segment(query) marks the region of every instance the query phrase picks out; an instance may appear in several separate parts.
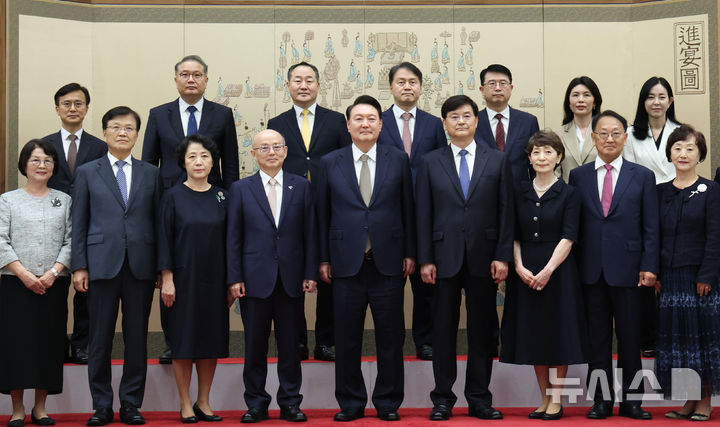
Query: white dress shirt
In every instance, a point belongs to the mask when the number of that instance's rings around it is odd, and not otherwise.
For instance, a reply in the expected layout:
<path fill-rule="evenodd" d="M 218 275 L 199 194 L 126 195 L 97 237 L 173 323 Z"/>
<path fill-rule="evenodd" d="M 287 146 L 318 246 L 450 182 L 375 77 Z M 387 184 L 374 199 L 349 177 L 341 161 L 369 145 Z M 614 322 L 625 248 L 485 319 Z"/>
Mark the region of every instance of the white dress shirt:
<path fill-rule="evenodd" d="M 576 136 L 578 143 L 578 153 L 582 153 L 584 145 L 586 138 L 586 134 L 585 136 L 580 128 L 581 127 L 576 126 Z M 591 132 L 590 127 L 589 125 L 587 129 L 586 128 L 586 133 L 587 133 Z M 588 141 L 591 142 L 593 141 Z"/>
<path fill-rule="evenodd" d="M 317 106 L 317 103 L 315 103 L 306 109 L 309 110 L 308 119 L 310 130 L 311 135 L 314 128 L 314 122 L 315 114 Z M 303 114 L 304 108 L 300 107 L 296 105 L 293 105 L 296 115 L 298 125 L 298 129 L 302 130 Z"/>
<path fill-rule="evenodd" d="M 505 132 L 505 138 L 507 144 L 507 137 L 509 126 L 509 122 L 510 118 L 509 115 L 510 109 L 508 105 L 503 111 L 495 111 L 488 107 L 486 107 L 486 112 L 488 116 L 489 121 L 491 130 L 495 139 L 498 119 L 494 117 L 499 113 L 503 115 L 502 121 Z"/>
<path fill-rule="evenodd" d="M 68 138 L 72 133 L 61 127 L 60 133 L 61 135 L 61 139 L 63 146 L 64 153 L 65 159 L 67 159 L 69 148 L 71 142 Z M 80 143 L 83 131 L 82 128 L 73 134 L 77 136 L 76 143 L 76 147 L 79 154 Z"/>
<path fill-rule="evenodd" d="M 596 157 L 594 165 L 596 170 L 597 176 L 598 192 L 601 202 L 602 200 L 602 196 L 604 181 L 607 171 L 604 167 L 605 163 L 599 156 Z M 612 166 L 612 190 L 614 194 L 618 178 L 623 162 L 623 156 L 619 156 L 609 164 Z"/>
<path fill-rule="evenodd" d="M 371 190 L 375 189 L 374 188 L 374 182 L 376 166 L 377 150 L 377 142 L 369 149 L 367 153 L 363 153 L 353 142 L 352 147 L 352 151 L 355 168 L 355 172 L 357 180 L 359 185 L 362 166 L 362 162 L 359 160 L 361 155 L 366 154 L 370 157 L 367 162 L 370 173 L 370 178 Z"/>
<path fill-rule="evenodd" d="M 270 188 L 269 179 L 274 178 L 276 181 L 275 187 L 276 193 L 276 210 L 274 220 L 276 227 L 279 225 L 279 221 L 281 210 L 282 203 L 283 183 L 283 172 L 281 168 L 278 173 L 273 177 L 272 177 L 261 170 L 259 170 L 260 177 L 265 191 L 266 196 L 268 196 Z"/>
<path fill-rule="evenodd" d="M 468 165 L 469 177 L 471 180 L 475 161 L 475 155 L 477 146 L 474 140 L 464 149 L 468 152 L 465 156 Z M 456 170 L 459 177 L 460 168 L 460 164 L 462 156 L 460 154 L 461 148 L 451 143 L 450 146 L 453 153 L 453 158 L 455 162 Z"/>
<path fill-rule="evenodd" d="M 187 109 L 191 104 L 189 104 L 180 97 L 179 100 L 179 108 L 181 120 L 183 128 L 183 132 L 187 137 L 187 131 L 190 113 Z M 194 113 L 197 125 L 198 130 L 200 129 L 200 125 L 201 121 L 202 111 L 204 103 L 204 97 L 202 97 L 197 103 L 193 104 L 197 109 Z"/>
<path fill-rule="evenodd" d="M 404 128 L 404 124 L 405 122 L 401 115 L 407 112 L 396 105 L 393 105 L 392 110 L 394 117 L 395 115 L 397 125 L 399 130 L 399 133 L 402 139 Z M 414 141 L 414 127 L 416 122 L 417 112 L 417 107 L 413 107 L 410 111 L 406 111 L 412 115 L 409 121 L 409 126 L 411 141 Z"/>
<path fill-rule="evenodd" d="M 131 183 L 132 179 L 132 156 L 128 155 L 124 161 L 127 162 L 123 166 L 123 170 L 125 174 L 126 179 L 127 189 L 128 201 L 130 196 Z M 116 163 L 119 159 L 114 156 L 108 151 L 107 156 L 110 162 L 113 172 L 116 178 L 119 169 Z"/>

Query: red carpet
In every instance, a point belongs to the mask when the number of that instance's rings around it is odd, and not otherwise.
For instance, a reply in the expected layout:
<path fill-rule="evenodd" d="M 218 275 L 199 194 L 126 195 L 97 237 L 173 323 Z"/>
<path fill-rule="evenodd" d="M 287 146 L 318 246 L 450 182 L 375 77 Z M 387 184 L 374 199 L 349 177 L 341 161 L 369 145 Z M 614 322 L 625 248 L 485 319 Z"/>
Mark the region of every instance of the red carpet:
<path fill-rule="evenodd" d="M 596 426 L 613 425 L 633 426 L 650 424 L 654 426 L 669 426 L 688 425 L 691 421 L 666 419 L 664 415 L 668 408 L 645 408 L 652 412 L 654 418 L 650 421 L 638 421 L 614 416 L 606 420 L 587 420 L 584 415 L 588 408 L 581 407 L 565 408 L 565 416 L 560 420 L 550 423 L 539 420 L 529 420 L 526 415 L 535 408 L 501 408 L 506 419 L 492 422 L 468 417 L 466 408 L 455 408 L 453 412 L 454 416 L 448 422 L 432 422 L 428 420 L 429 408 L 401 408 L 399 412 L 402 419 L 398 422 L 384 422 L 376 418 L 374 409 L 366 409 L 366 417 L 350 423 L 335 423 L 332 418 L 336 410 L 304 410 L 308 417 L 308 423 L 297 425 L 317 426 L 328 425 L 369 426 L 388 425 L 396 427 L 407 426 L 477 426 L 479 422 L 495 424 L 499 427 L 525 426 L 533 424 L 547 426 L 576 426 L 586 423 Z M 179 413 L 157 412 L 143 412 L 148 424 L 154 426 L 180 426 Z M 219 427 L 240 425 L 240 418 L 245 411 L 218 411 L 217 413 L 225 418 L 222 423 L 199 423 L 198 427 Z M 90 414 L 64 414 L 53 416 L 59 426 L 73 426 L 84 425 Z M 279 410 L 270 411 L 270 420 L 258 424 L 262 425 L 283 425 L 287 426 L 292 424 L 279 419 Z M 718 418 L 717 414 L 711 420 L 711 425 L 716 425 Z M 0 422 L 4 425 L 10 417 L 2 416 Z M 113 425 L 121 426 L 116 413 Z M 29 415 L 26 420 L 29 426 Z"/>

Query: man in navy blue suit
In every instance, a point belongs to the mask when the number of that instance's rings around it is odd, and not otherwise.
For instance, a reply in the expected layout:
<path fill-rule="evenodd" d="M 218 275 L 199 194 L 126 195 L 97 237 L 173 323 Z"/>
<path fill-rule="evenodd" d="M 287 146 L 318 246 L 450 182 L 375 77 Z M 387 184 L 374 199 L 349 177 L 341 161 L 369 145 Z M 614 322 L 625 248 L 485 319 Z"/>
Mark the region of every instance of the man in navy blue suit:
<path fill-rule="evenodd" d="M 345 120 L 342 114 L 319 106 L 316 101 L 320 85 L 320 77 L 318 69 L 313 65 L 306 62 L 300 62 L 289 67 L 287 74 L 287 87 L 293 102 L 293 107 L 268 121 L 268 128 L 278 131 L 285 138 L 288 154 L 283 166 L 285 171 L 313 180 L 318 170 L 321 156 L 351 143 Z M 317 295 L 316 310 L 314 359 L 331 361 L 336 358 L 332 348 L 334 344 L 332 300 L 332 287 L 325 283 L 319 283 Z M 301 354 L 303 359 L 308 359 L 307 330 L 304 310 L 297 321 L 299 328 Z"/>
<path fill-rule="evenodd" d="M 414 184 L 418 168 L 424 155 L 433 150 L 447 145 L 447 139 L 440 119 L 416 107 L 422 91 L 422 72 L 412 63 L 404 62 L 392 67 L 389 72 L 390 89 L 394 99 L 394 105 L 383 113 L 382 119 L 384 124 L 377 143 L 393 146 L 405 152 L 409 157 L 412 177 Z M 422 282 L 418 270 L 410 278 L 413 296 L 412 336 L 415 344 L 417 357 L 423 360 L 432 360 L 431 336 L 433 321 L 433 287 Z"/>
<path fill-rule="evenodd" d="M 174 80 L 180 95 L 178 99 L 151 109 L 149 115 L 143 143 L 142 160 L 159 166 L 164 189 L 169 188 L 185 180 L 185 172 L 178 166 L 176 149 L 182 139 L 186 136 L 198 133 L 212 139 L 220 151 L 220 162 L 214 164 L 208 179 L 209 183 L 228 189 L 239 176 L 237 136 L 232 110 L 225 106 L 215 103 L 204 98 L 208 80 L 208 66 L 199 56 L 190 55 L 181 59 L 175 66 L 175 75 Z M 167 319 L 166 313 L 167 307 L 159 300 L 162 326 L 166 341 L 166 348 L 160 359 L 160 363 L 167 364 L 171 363 L 171 355 L 167 341 L 166 325 Z"/>
<path fill-rule="evenodd" d="M 242 317 L 245 328 L 245 362 L 243 377 L 245 388 L 244 396 L 248 409 L 241 421 L 247 423 L 257 422 L 268 418 L 268 408 L 271 398 L 265 390 L 268 342 L 271 326 L 274 322 L 278 351 L 278 375 L 280 383 L 277 397 L 281 418 L 289 421 L 300 422 L 308 420 L 300 409 L 302 374 L 296 320 L 304 308 L 302 292 L 313 292 L 316 288 L 318 272 L 316 221 L 310 185 L 305 178 L 281 170 L 288 151 L 282 136 L 274 130 L 266 130 L 255 135 L 252 154 L 259 167 L 259 172 L 231 185 L 228 213 L 227 250 L 228 298 L 229 305 L 239 297 Z"/>
<path fill-rule="evenodd" d="M 588 385 L 595 387 L 593 407 L 587 412 L 587 418 L 602 419 L 611 416 L 614 399 L 612 361 L 612 335 L 614 323 L 618 346 L 618 368 L 622 368 L 622 391 L 619 415 L 636 419 L 651 419 L 651 414 L 640 407 L 642 381 L 638 387 L 630 387 L 641 368 L 640 349 L 640 329 L 642 310 L 642 286 L 654 287 L 659 266 L 659 223 L 654 174 L 648 169 L 620 157 L 627 138 L 625 119 L 613 111 L 607 110 L 594 117 L 592 138 L 598 153 L 597 161 L 577 168 L 570 173 L 569 183 L 577 188 L 582 200 L 582 206 L 578 247 L 579 266 L 588 321 L 588 330 L 590 347 Z M 610 386 L 603 391 L 602 383 Z"/>
<path fill-rule="evenodd" d="M 83 121 L 88 111 L 90 100 L 89 90 L 77 83 L 70 83 L 58 89 L 54 96 L 56 111 L 61 121 L 61 131 L 46 136 L 42 139 L 50 142 L 59 154 L 58 159 L 59 163 L 56 167 L 57 171 L 49 180 L 48 186 L 71 195 L 75 170 L 80 165 L 104 156 L 108 150 L 105 142 L 83 130 Z M 73 331 L 69 344 L 70 349 L 69 358 L 73 363 L 86 364 L 88 359 L 87 353 L 89 326 L 86 294 L 76 292 L 73 298 Z"/>
<path fill-rule="evenodd" d="M 499 64 L 492 64 L 480 72 L 481 90 L 487 107 L 479 113 L 477 129 L 475 135 L 476 142 L 482 142 L 491 148 L 505 152 L 510 162 L 515 183 L 530 180 L 532 171 L 529 167 L 528 159 L 524 150 L 531 136 L 539 130 L 537 118 L 531 114 L 512 108 L 508 105 L 513 88 L 512 81 L 512 74 L 508 68 Z"/>
<path fill-rule="evenodd" d="M 368 398 L 361 368 L 361 352 L 365 314 L 369 304 L 374 319 L 378 369 L 372 400 L 379 418 L 386 421 L 399 420 L 398 409 L 404 397 L 403 358 L 402 348 L 405 334 L 403 312 L 403 290 L 406 277 L 415 271 L 415 249 L 413 192 L 408 157 L 397 149 L 376 143 L 382 126 L 382 112 L 378 101 L 366 94 L 357 98 L 347 110 L 347 128 L 354 142 L 323 157 L 316 182 L 320 251 L 320 278 L 328 284 L 332 281 L 335 322 L 336 367 L 336 395 L 341 411 L 335 414 L 335 421 L 350 421 L 363 417 Z"/>
<path fill-rule="evenodd" d="M 132 425 L 144 424 L 145 420 L 138 410 L 143 401 L 147 366 L 147 351 L 146 346 L 149 314 L 158 271 L 156 263 L 156 231 L 158 223 L 162 187 L 157 167 L 131 157 L 131 151 L 138 137 L 140 119 L 137 113 L 127 107 L 114 107 L 102 117 L 103 134 L 108 146 L 107 155 L 79 167 L 76 172 L 73 199 L 72 258 L 73 284 L 77 292 L 87 292 L 90 323 L 88 378 L 95 412 L 86 424 L 90 426 L 105 425 L 113 421 L 113 393 L 111 383 L 111 352 L 119 304 L 122 300 L 122 322 L 125 351 L 123 373 L 119 389 L 121 422 Z"/>

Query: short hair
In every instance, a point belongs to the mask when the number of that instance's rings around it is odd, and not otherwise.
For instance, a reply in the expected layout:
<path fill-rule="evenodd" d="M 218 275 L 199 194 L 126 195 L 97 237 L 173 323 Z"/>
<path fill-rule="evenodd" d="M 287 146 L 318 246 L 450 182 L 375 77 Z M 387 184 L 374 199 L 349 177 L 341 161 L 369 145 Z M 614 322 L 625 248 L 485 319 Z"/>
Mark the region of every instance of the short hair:
<path fill-rule="evenodd" d="M 666 157 L 669 162 L 671 162 L 671 150 L 674 143 L 685 140 L 691 136 L 695 138 L 695 142 L 700 154 L 699 162 L 701 162 L 706 159 L 707 151 L 707 147 L 706 140 L 702 132 L 698 131 L 691 126 L 686 124 L 682 124 L 672 132 L 668 138 L 666 145 Z"/>
<path fill-rule="evenodd" d="M 555 150 L 555 152 L 563 158 L 565 150 L 561 139 L 556 133 L 549 129 L 547 130 L 539 130 L 530 138 L 524 152 L 529 156 L 532 152 L 534 148 L 548 146 Z M 555 169 L 560 165 L 556 164 Z"/>
<path fill-rule="evenodd" d="M 633 124 L 633 134 L 637 140 L 643 140 L 648 137 L 649 119 L 647 111 L 645 108 L 645 101 L 648 97 L 650 92 L 653 87 L 659 84 L 666 89 L 669 98 L 673 98 L 673 92 L 669 82 L 664 77 L 651 77 L 642 85 L 639 95 L 635 118 Z M 676 118 L 675 113 L 674 102 L 669 105 L 669 107 L 666 113 L 666 118 L 679 124 L 681 123 Z"/>
<path fill-rule="evenodd" d="M 622 116 L 618 113 L 612 110 L 605 110 L 593 117 L 592 124 L 592 131 L 596 130 L 597 123 L 604 117 L 612 117 L 620 121 L 625 131 L 627 130 L 627 120 Z"/>
<path fill-rule="evenodd" d="M 139 134 L 140 131 L 141 123 L 140 115 L 130 108 L 126 106 L 118 106 L 112 108 L 105 113 L 102 118 L 102 128 L 103 130 L 107 129 L 108 122 L 116 117 L 128 115 L 132 115 L 136 122 L 136 130 Z"/>
<path fill-rule="evenodd" d="M 85 102 L 89 107 L 90 101 L 90 96 L 89 92 L 87 88 L 77 83 L 70 83 L 65 85 L 58 89 L 54 96 L 54 101 L 56 106 L 59 106 L 59 98 L 68 94 L 72 92 L 79 91 L 83 92 L 85 98 Z"/>
<path fill-rule="evenodd" d="M 465 105 L 470 105 L 473 112 L 474 116 L 478 116 L 479 109 L 476 103 L 469 97 L 465 95 L 455 95 L 446 99 L 441 108 L 441 118 L 446 119 L 448 113 L 456 110 L 461 107 Z"/>
<path fill-rule="evenodd" d="M 380 103 L 373 97 L 369 95 L 361 95 L 355 99 L 355 101 L 351 105 L 347 107 L 346 112 L 346 117 L 349 121 L 352 109 L 356 106 L 361 104 L 365 104 L 369 105 L 373 107 L 377 110 L 378 116 L 382 120 L 382 111 Z"/>
<path fill-rule="evenodd" d="M 179 70 L 179 66 L 185 62 L 189 62 L 191 61 L 198 62 L 203 67 L 203 71 L 206 75 L 208 72 L 208 68 L 207 64 L 203 61 L 201 57 L 197 55 L 188 55 L 184 57 L 179 61 L 179 62 L 175 64 L 174 68 L 175 74 L 177 74 Z"/>
<path fill-rule="evenodd" d="M 396 65 L 391 68 L 388 75 L 389 77 L 389 82 L 392 86 L 392 84 L 394 77 L 398 70 L 405 69 L 409 71 L 417 76 L 420 83 L 422 86 L 422 73 L 418 67 L 413 64 L 409 62 L 403 62 Z"/>
<path fill-rule="evenodd" d="M 314 65 L 304 61 L 297 63 L 290 66 L 287 72 L 287 80 L 290 81 L 292 73 L 297 67 L 304 66 L 308 67 L 312 69 L 315 75 L 318 82 L 320 81 L 320 77 L 318 68 Z"/>
<path fill-rule="evenodd" d="M 50 142 L 40 139 L 32 139 L 24 145 L 19 154 L 18 167 L 19 170 L 22 175 L 27 177 L 26 168 L 33 151 L 37 148 L 39 148 L 43 150 L 45 154 L 51 157 L 54 163 L 52 175 L 54 176 L 59 170 L 58 163 L 58 154 L 56 150 Z"/>
<path fill-rule="evenodd" d="M 185 170 L 185 155 L 190 144 L 193 143 L 200 143 L 204 148 L 210 152 L 214 166 L 219 164 L 220 158 L 220 153 L 218 148 L 212 139 L 200 134 L 193 134 L 182 139 L 176 150 L 176 155 L 179 167 L 183 170 Z"/>
<path fill-rule="evenodd" d="M 508 77 L 510 83 L 512 83 L 512 76 L 511 72 L 508 68 L 503 65 L 499 64 L 491 64 L 486 68 L 481 71 L 480 76 L 481 85 L 485 86 L 485 75 L 489 72 L 504 74 Z"/>
<path fill-rule="evenodd" d="M 564 117 L 562 123 L 564 125 L 574 120 L 574 113 L 570 110 L 569 96 L 574 88 L 579 85 L 583 85 L 587 87 L 591 93 L 594 99 L 592 112 L 591 113 L 594 117 L 601 109 L 602 101 L 602 97 L 598 87 L 594 81 L 589 76 L 579 76 L 581 77 L 576 77 L 571 80 L 567 88 L 563 102 Z"/>

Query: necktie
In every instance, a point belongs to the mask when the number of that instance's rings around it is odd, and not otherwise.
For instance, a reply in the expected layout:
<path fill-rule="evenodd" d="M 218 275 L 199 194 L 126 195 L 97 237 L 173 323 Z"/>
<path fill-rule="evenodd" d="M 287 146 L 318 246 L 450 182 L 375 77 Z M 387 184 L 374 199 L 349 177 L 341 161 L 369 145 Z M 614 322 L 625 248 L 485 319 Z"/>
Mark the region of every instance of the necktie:
<path fill-rule="evenodd" d="M 611 204 L 613 191 L 612 186 L 612 166 L 609 164 L 605 164 L 606 173 L 603 184 L 601 200 L 601 204 L 603 211 L 604 216 L 607 217 Z"/>
<path fill-rule="evenodd" d="M 197 110 L 198 109 L 194 106 L 190 106 L 186 109 L 190 114 L 187 129 L 186 136 L 188 136 L 196 134 L 198 130 L 198 127 L 196 119 L 194 114 Z"/>
<path fill-rule="evenodd" d="M 309 151 L 309 147 L 311 138 L 311 133 L 308 115 L 310 112 L 306 109 L 302 111 L 303 117 L 301 127 L 301 134 L 306 150 Z"/>
<path fill-rule="evenodd" d="M 405 111 L 401 116 L 404 121 L 402 139 L 405 152 L 410 156 L 411 154 L 411 146 L 412 142 L 410 129 L 409 124 L 410 119 L 413 117 L 411 113 Z"/>
<path fill-rule="evenodd" d="M 277 218 L 277 197 L 276 186 L 277 182 L 274 178 L 270 178 L 268 182 L 269 187 L 268 194 L 268 200 L 272 214 L 274 219 Z"/>
<path fill-rule="evenodd" d="M 470 179 L 469 170 L 468 164 L 466 158 L 468 151 L 462 148 L 459 153 L 461 156 L 459 172 L 459 177 L 462 191 L 465 198 L 467 199 L 469 188 Z"/>
<path fill-rule="evenodd" d="M 369 206 L 370 201 L 372 192 L 371 187 L 370 172 L 369 168 L 368 163 L 369 156 L 366 154 L 362 154 L 359 159 L 362 163 L 360 175 L 359 186 L 361 195 L 366 206 Z M 368 234 L 366 244 L 365 252 L 368 252 L 371 248 L 369 233 Z"/>
<path fill-rule="evenodd" d="M 72 134 L 67 137 L 71 141 L 68 150 L 67 159 L 67 163 L 69 167 L 71 174 L 74 174 L 75 165 L 77 156 L 77 146 L 76 142 L 77 138 L 77 135 Z"/>
<path fill-rule="evenodd" d="M 118 168 L 118 171 L 116 175 L 116 180 L 125 206 L 127 206 L 128 196 L 128 192 L 127 185 L 126 176 L 123 170 L 123 166 L 127 163 L 121 160 L 117 160 L 116 164 Z"/>
<path fill-rule="evenodd" d="M 498 121 L 496 128 L 496 145 L 499 150 L 504 152 L 505 148 L 505 130 L 502 122 L 503 115 L 499 113 L 494 116 Z"/>

